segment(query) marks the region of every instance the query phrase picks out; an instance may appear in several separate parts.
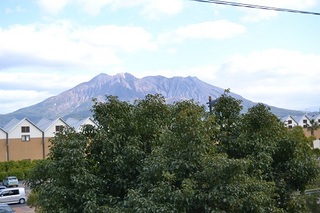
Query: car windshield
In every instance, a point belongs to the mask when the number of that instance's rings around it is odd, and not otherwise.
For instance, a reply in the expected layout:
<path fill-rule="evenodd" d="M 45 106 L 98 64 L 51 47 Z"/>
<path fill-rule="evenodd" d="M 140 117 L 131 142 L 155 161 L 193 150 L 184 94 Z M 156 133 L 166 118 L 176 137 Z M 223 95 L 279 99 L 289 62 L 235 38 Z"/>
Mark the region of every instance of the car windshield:
<path fill-rule="evenodd" d="M 12 177 L 10 177 L 9 180 L 16 180 L 18 178 Z"/>

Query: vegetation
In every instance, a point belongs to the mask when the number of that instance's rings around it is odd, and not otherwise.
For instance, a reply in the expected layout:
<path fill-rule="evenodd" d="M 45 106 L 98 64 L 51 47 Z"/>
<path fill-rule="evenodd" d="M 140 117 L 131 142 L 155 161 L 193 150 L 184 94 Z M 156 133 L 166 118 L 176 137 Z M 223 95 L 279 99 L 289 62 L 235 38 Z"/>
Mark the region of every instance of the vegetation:
<path fill-rule="evenodd" d="M 96 102 L 93 107 L 94 118 L 99 127 L 85 126 L 80 134 L 69 129 L 53 138 L 49 157 L 35 166 L 28 179 L 28 183 L 32 188 L 36 198 L 34 202 L 38 212 L 164 212 L 246 212 L 310 212 L 309 204 L 315 202 L 306 196 L 295 196 L 294 191 L 303 193 L 308 183 L 316 179 L 320 169 L 301 129 L 295 127 L 291 132 L 271 113 L 268 107 L 259 104 L 251 108 L 245 115 L 240 114 L 241 102 L 229 96 L 227 91 L 214 103 L 212 113 L 206 112 L 205 107 L 191 101 L 178 102 L 171 105 L 166 104 L 163 95 L 147 95 L 145 99 L 137 101 L 133 104 L 121 101 L 112 96 L 106 97 L 106 103 Z"/>
<path fill-rule="evenodd" d="M 28 176 L 29 172 L 34 166 L 36 164 L 37 160 L 22 160 L 18 161 L 12 161 L 0 162 L 0 183 L 5 177 L 10 176 L 16 176 L 19 180 L 23 180 Z"/>
<path fill-rule="evenodd" d="M 310 126 L 308 123 L 307 128 L 307 130 L 311 132 L 311 136 L 314 136 L 314 131 L 316 131 L 319 127 L 319 125 L 317 121 L 314 120 L 316 119 L 311 119 L 310 122 Z"/>

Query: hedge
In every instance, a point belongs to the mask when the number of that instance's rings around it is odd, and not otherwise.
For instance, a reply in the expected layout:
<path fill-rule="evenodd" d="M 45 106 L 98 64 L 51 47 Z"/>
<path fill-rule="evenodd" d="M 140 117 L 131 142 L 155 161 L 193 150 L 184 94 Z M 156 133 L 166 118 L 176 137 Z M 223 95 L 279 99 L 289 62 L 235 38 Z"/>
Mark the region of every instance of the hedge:
<path fill-rule="evenodd" d="M 33 168 L 37 161 L 42 161 L 40 160 L 21 160 L 19 161 L 12 161 L 0 162 L 0 182 L 2 182 L 2 180 L 8 176 L 15 176 L 20 180 L 24 180 L 28 174 L 31 168 L 32 169 Z"/>

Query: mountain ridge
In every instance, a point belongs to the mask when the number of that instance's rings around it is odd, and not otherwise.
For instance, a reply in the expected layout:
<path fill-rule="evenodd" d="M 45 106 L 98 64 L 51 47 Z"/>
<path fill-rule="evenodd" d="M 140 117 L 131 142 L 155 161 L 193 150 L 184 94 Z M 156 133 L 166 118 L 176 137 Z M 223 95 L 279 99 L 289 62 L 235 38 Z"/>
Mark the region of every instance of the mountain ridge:
<path fill-rule="evenodd" d="M 105 101 L 105 97 L 108 95 L 118 96 L 119 100 L 132 102 L 137 99 L 143 99 L 148 94 L 162 94 L 166 99 L 167 103 L 172 103 L 178 101 L 192 99 L 197 102 L 204 105 L 208 102 L 208 97 L 211 96 L 214 100 L 224 93 L 224 89 L 211 85 L 200 80 L 196 77 L 176 77 L 168 78 L 160 75 L 154 76 L 148 76 L 141 78 L 137 78 L 129 73 L 120 73 L 112 76 L 104 73 L 101 73 L 88 81 L 79 84 L 74 87 L 63 92 L 55 96 L 50 97 L 41 102 L 4 115 L 0 115 L 0 126 L 3 126 L 13 118 L 21 119 L 27 117 L 32 121 L 36 122 L 42 118 L 54 119 L 59 117 L 63 118 L 72 117 L 80 119 L 92 115 L 91 108 L 93 103 L 92 99 L 94 98 L 98 101 Z M 272 112 L 278 116 L 303 114 L 302 111 L 284 109 L 270 106 Z M 257 104 L 231 91 L 230 95 L 235 98 L 241 100 L 245 111 L 249 108 Z"/>

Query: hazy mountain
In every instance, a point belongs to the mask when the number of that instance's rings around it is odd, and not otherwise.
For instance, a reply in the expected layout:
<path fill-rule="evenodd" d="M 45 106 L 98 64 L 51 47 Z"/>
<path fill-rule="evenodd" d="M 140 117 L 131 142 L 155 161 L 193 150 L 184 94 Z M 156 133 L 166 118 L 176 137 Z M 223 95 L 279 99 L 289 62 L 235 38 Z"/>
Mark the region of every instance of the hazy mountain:
<path fill-rule="evenodd" d="M 139 79 L 128 73 L 111 76 L 106 74 L 100 74 L 89 81 L 80 84 L 56 96 L 51 97 L 39 103 L 16 111 L 5 115 L 0 115 L 0 126 L 3 126 L 13 118 L 21 119 L 27 117 L 32 121 L 36 122 L 42 118 L 55 119 L 59 117 L 65 118 L 72 117 L 80 119 L 92 115 L 90 110 L 92 105 L 92 99 L 96 97 L 98 101 L 104 101 L 106 95 L 111 95 L 118 96 L 119 100 L 123 100 L 132 102 L 137 99 L 142 99 L 148 94 L 154 94 L 158 93 L 163 95 L 166 99 L 168 104 L 176 101 L 193 99 L 201 104 L 206 105 L 209 95 L 214 99 L 223 94 L 224 89 L 208 84 L 195 77 L 178 77 L 168 78 L 161 76 L 149 76 Z M 272 112 L 279 116 L 303 114 L 302 112 L 271 107 Z M 257 104 L 234 93 L 231 93 L 232 96 L 243 101 L 244 110 L 245 110 Z"/>

